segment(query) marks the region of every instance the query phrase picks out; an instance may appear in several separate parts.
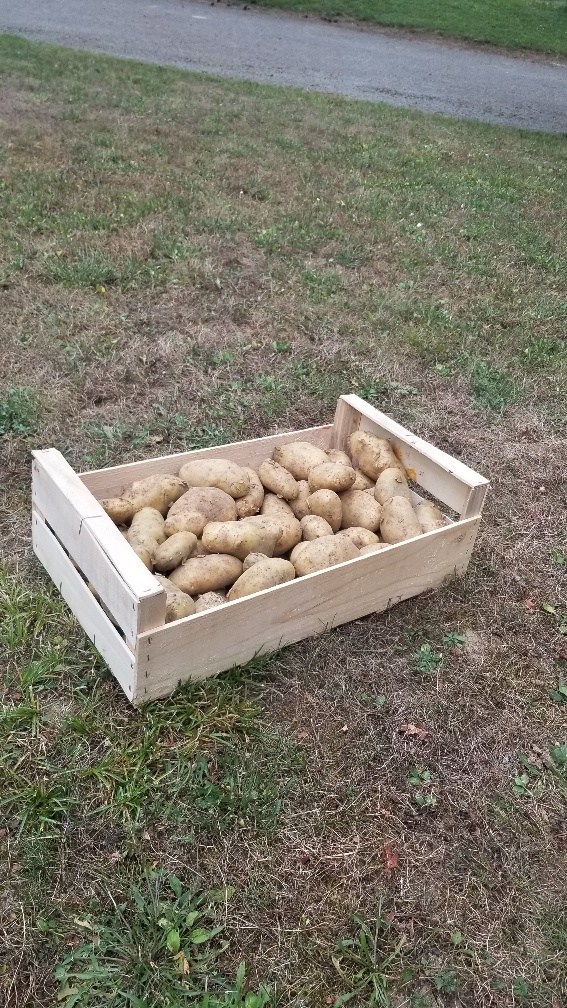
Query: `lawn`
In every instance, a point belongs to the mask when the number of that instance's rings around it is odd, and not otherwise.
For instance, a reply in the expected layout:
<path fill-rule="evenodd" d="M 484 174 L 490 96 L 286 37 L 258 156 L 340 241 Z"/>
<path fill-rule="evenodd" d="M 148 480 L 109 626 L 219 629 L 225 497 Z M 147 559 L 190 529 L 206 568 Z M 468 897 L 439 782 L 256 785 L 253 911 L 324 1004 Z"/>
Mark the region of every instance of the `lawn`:
<path fill-rule="evenodd" d="M 565 234 L 567 147 L 564 138 L 501 129 L 303 92 L 218 80 L 5 38 L 0 39 L 2 189 L 0 415 L 2 553 L 0 647 L 4 660 L 0 742 L 0 1002 L 8 1006 L 207 1008 L 458 1008 L 560 1008 L 567 1000 L 565 876 L 567 753 L 566 447 Z M 30 548 L 30 449 L 55 445 L 78 470 L 327 422 L 339 393 L 354 391 L 492 479 L 485 521 L 468 576 L 432 592 L 134 712 L 37 563 Z"/>
<path fill-rule="evenodd" d="M 376 25 L 389 26 L 437 33 L 441 35 L 481 43 L 489 43 L 513 49 L 532 50 L 567 55 L 567 3 L 563 0 L 475 0 L 471 4 L 459 0 L 344 0 L 249 0 L 253 3 L 308 14 L 317 14 L 328 20 L 343 19 L 365 21 Z"/>

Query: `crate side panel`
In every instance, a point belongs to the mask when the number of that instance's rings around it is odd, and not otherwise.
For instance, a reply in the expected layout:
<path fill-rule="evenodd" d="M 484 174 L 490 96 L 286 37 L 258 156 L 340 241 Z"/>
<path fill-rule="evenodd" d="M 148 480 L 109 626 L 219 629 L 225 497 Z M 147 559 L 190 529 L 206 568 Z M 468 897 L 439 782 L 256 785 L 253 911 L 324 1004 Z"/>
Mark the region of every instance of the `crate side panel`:
<path fill-rule="evenodd" d="M 411 479 L 463 517 L 472 517 L 471 507 L 478 507 L 476 514 L 480 514 L 488 484 L 488 480 L 451 456 L 410 432 L 385 414 L 370 406 L 357 396 L 345 396 L 340 399 L 347 405 L 359 412 L 360 418 L 357 429 L 370 432 L 387 439 L 393 444 Z M 346 449 L 346 442 L 337 446 Z"/>
<path fill-rule="evenodd" d="M 322 632 L 326 629 L 387 608 L 397 602 L 441 585 L 447 578 L 464 573 L 471 554 L 480 519 L 474 518 L 454 524 L 389 548 L 210 611 L 166 626 L 139 637 L 139 701 L 170 694 L 180 681 L 203 678 L 247 661 L 256 655 Z"/>
<path fill-rule="evenodd" d="M 133 481 L 157 474 L 177 474 L 180 468 L 186 461 L 211 458 L 225 458 L 243 465 L 256 466 L 271 456 L 274 447 L 297 440 L 306 440 L 324 448 L 328 447 L 332 425 L 318 427 L 242 442 L 182 453 L 122 465 L 106 469 L 81 473 L 80 478 L 96 499 L 120 495 Z"/>
<path fill-rule="evenodd" d="M 136 691 L 135 659 L 133 654 L 105 614 L 56 538 L 38 514 L 34 514 L 32 521 L 32 532 L 34 552 L 92 642 L 106 662 L 130 701 L 136 702 Z"/>
<path fill-rule="evenodd" d="M 166 595 L 163 589 L 137 556 L 112 522 L 60 453 L 50 450 L 36 453 L 33 464 L 32 496 L 34 505 L 98 593 L 133 647 L 139 632 L 161 625 L 165 622 Z"/>

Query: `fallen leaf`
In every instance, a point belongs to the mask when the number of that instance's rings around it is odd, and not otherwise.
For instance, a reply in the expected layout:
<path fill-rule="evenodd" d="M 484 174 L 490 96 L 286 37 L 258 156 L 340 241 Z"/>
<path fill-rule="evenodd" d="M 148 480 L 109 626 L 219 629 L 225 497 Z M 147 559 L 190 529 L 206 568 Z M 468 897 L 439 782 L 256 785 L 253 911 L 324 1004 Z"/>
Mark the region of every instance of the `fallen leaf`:
<path fill-rule="evenodd" d="M 418 726 L 412 723 L 400 726 L 398 729 L 399 733 L 409 736 L 414 736 L 424 741 L 428 736 L 429 732 L 425 729 Z"/>
<path fill-rule="evenodd" d="M 525 599 L 523 604 L 526 609 L 531 612 L 535 611 L 536 605 L 532 598 L 528 598 L 526 599 Z"/>
<path fill-rule="evenodd" d="M 399 862 L 399 855 L 396 850 L 393 842 L 389 842 L 385 844 L 382 853 L 385 864 L 385 872 L 389 877 L 394 869 L 398 868 Z"/>
<path fill-rule="evenodd" d="M 296 738 L 300 740 L 303 740 L 309 738 L 309 732 L 305 730 L 301 730 L 296 733 Z"/>

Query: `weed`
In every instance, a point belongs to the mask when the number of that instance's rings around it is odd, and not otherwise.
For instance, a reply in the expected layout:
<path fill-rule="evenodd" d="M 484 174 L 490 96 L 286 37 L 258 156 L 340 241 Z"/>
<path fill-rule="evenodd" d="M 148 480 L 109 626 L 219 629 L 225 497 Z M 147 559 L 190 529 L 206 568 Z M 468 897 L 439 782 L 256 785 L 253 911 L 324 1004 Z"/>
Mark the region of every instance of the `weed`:
<path fill-rule="evenodd" d="M 416 767 L 412 769 L 408 778 L 408 785 L 414 789 L 413 796 L 415 802 L 419 808 L 434 808 L 437 804 L 437 797 L 433 790 L 433 783 L 430 771 L 426 768 L 422 767 Z"/>
<path fill-rule="evenodd" d="M 435 651 L 430 643 L 424 643 L 412 655 L 410 660 L 414 671 L 423 675 L 431 675 L 439 670 L 443 662 L 443 655 Z"/>
<path fill-rule="evenodd" d="M 340 1008 L 356 997 L 362 999 L 367 1008 L 386 1008 L 391 1002 L 389 997 L 393 987 L 398 987 L 409 981 L 414 973 L 404 970 L 402 951 L 406 943 L 406 937 L 397 935 L 379 908 L 376 919 L 365 921 L 355 914 L 354 921 L 358 929 L 354 937 L 341 939 L 337 944 L 333 958 L 333 963 L 346 991 L 334 1000 L 333 1008 Z"/>
<path fill-rule="evenodd" d="M 0 436 L 12 433 L 26 435 L 32 433 L 36 430 L 41 412 L 39 396 L 33 389 L 27 387 L 9 388 L 5 397 L 0 402 Z"/>
<path fill-rule="evenodd" d="M 197 1008 L 260 1008 L 273 1003 L 267 988 L 244 995 L 245 969 L 241 964 L 234 981 L 228 981 L 221 975 L 219 959 L 227 944 L 223 937 L 224 925 L 218 924 L 214 907 L 215 895 L 197 888 L 186 890 L 175 876 L 149 870 L 141 885 L 132 886 L 125 901 L 116 903 L 108 913 L 97 918 L 87 914 L 75 922 L 87 938 L 61 960 L 55 971 L 59 988 L 57 999 L 66 1008 L 91 1008 L 104 1003 L 108 1008 L 153 1006 L 193 1005 Z"/>

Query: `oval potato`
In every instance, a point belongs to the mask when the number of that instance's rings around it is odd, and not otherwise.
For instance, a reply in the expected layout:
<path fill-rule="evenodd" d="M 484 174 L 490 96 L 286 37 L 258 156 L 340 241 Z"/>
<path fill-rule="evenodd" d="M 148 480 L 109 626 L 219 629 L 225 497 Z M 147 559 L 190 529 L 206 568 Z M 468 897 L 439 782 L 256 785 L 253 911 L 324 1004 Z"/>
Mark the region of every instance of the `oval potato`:
<path fill-rule="evenodd" d="M 367 492 L 353 489 L 341 494 L 342 516 L 341 528 L 346 529 L 353 527 L 365 528 L 372 532 L 378 532 L 382 515 L 382 509 L 380 504 L 374 500 L 373 496 Z"/>
<path fill-rule="evenodd" d="M 309 514 L 307 500 L 311 492 L 308 481 L 306 480 L 301 480 L 297 482 L 298 488 L 298 496 L 294 499 L 289 501 L 289 505 L 295 517 L 299 520 Z"/>
<path fill-rule="evenodd" d="M 135 512 L 134 504 L 124 498 L 119 498 L 104 499 L 100 501 L 100 504 L 115 524 L 120 525 L 129 523 L 132 519 Z"/>
<path fill-rule="evenodd" d="M 325 519 L 331 527 L 333 532 L 337 532 L 341 528 L 342 514 L 341 498 L 334 491 L 326 489 L 321 489 L 311 494 L 308 499 L 308 505 L 310 513 L 321 517 Z"/>
<path fill-rule="evenodd" d="M 364 474 L 375 481 L 383 470 L 390 467 L 401 468 L 401 464 L 397 458 L 390 443 L 384 439 L 365 431 L 354 431 L 348 439 L 349 448 L 353 457 Z"/>
<path fill-rule="evenodd" d="M 295 579 L 295 568 L 289 561 L 282 559 L 265 559 L 264 562 L 255 564 L 242 574 L 232 587 L 228 594 L 228 601 L 232 601 L 287 582 Z"/>
<path fill-rule="evenodd" d="M 310 488 L 312 492 L 323 489 L 328 489 L 338 493 L 348 490 L 354 483 L 356 479 L 356 473 L 352 466 L 346 466 L 341 463 L 326 462 L 316 466 L 310 470 L 308 482 Z"/>
<path fill-rule="evenodd" d="M 301 551 L 307 544 L 305 541 L 300 541 L 291 551 L 289 558 L 290 562 L 294 564 Z"/>
<path fill-rule="evenodd" d="M 221 606 L 226 603 L 227 600 L 225 591 L 219 591 L 215 592 L 209 592 L 197 597 L 195 605 L 195 611 L 198 613 L 203 612 L 209 609 Z"/>
<path fill-rule="evenodd" d="M 191 595 L 200 595 L 232 585 L 242 573 L 242 563 L 238 558 L 228 555 L 212 554 L 204 557 L 190 558 L 181 566 L 171 573 L 170 579 L 176 587 Z"/>
<path fill-rule="evenodd" d="M 356 478 L 351 488 L 351 489 L 362 490 L 360 491 L 369 490 L 374 491 L 375 481 L 366 476 L 359 468 L 356 472 Z"/>
<path fill-rule="evenodd" d="M 446 523 L 445 517 L 437 506 L 433 502 L 427 501 L 422 501 L 416 505 L 415 511 L 422 533 L 432 531 L 444 527 Z"/>
<path fill-rule="evenodd" d="M 146 507 L 156 508 L 165 517 L 171 504 L 181 497 L 186 488 L 185 484 L 178 476 L 167 474 L 150 476 L 135 482 L 122 493 L 121 497 L 131 503 L 135 513 Z"/>
<path fill-rule="evenodd" d="M 303 540 L 307 542 L 323 536 L 328 536 L 333 534 L 333 530 L 327 521 L 323 518 L 317 515 L 308 515 L 300 521 Z"/>
<path fill-rule="evenodd" d="M 357 548 L 361 550 L 368 546 L 377 544 L 379 542 L 379 538 L 375 533 L 364 527 L 356 526 L 351 526 L 341 531 L 341 534 L 348 536 Z"/>
<path fill-rule="evenodd" d="M 323 537 L 301 544 L 302 548 L 295 557 L 294 564 L 298 576 L 303 576 L 355 558 L 359 555 L 359 551 L 348 537 L 341 535 Z"/>
<path fill-rule="evenodd" d="M 168 536 L 180 531 L 189 531 L 200 537 L 206 523 L 216 521 L 222 522 L 229 521 L 237 521 L 237 509 L 235 501 L 229 494 L 216 487 L 192 487 L 183 494 L 170 508 L 165 525 L 165 531 Z"/>
<path fill-rule="evenodd" d="M 160 584 L 166 591 L 166 623 L 192 615 L 196 612 L 196 607 L 195 603 L 191 597 L 180 590 L 166 577 L 156 574 L 156 577 Z"/>
<path fill-rule="evenodd" d="M 197 537 L 193 533 L 185 531 L 180 531 L 166 539 L 162 544 L 158 546 L 154 554 L 153 560 L 154 566 L 159 572 L 166 573 L 174 569 L 179 566 L 192 555 L 197 544 Z"/>
<path fill-rule="evenodd" d="M 380 533 L 385 543 L 394 544 L 422 534 L 420 525 L 410 502 L 405 497 L 393 497 L 384 504 L 382 519 L 380 525 Z"/>
<path fill-rule="evenodd" d="M 180 469 L 179 476 L 189 487 L 216 487 L 234 498 L 240 498 L 246 495 L 250 489 L 250 482 L 249 477 L 243 468 L 230 460 L 220 459 L 203 459 L 186 462 Z"/>
<path fill-rule="evenodd" d="M 243 467 L 249 479 L 249 489 L 247 493 L 236 501 L 236 507 L 237 517 L 242 519 L 259 513 L 264 497 L 264 489 L 258 475 L 255 470 L 249 467 Z"/>
<path fill-rule="evenodd" d="M 296 480 L 307 480 L 311 468 L 318 464 L 328 461 L 326 453 L 321 449 L 307 442 L 299 441 L 276 447 L 273 452 L 273 459 L 292 474 Z"/>
<path fill-rule="evenodd" d="M 165 541 L 166 537 L 164 530 L 164 518 L 158 509 L 146 507 L 138 511 L 134 515 L 126 536 L 127 541 L 148 569 L 152 569 L 153 559 L 158 546 Z"/>
<path fill-rule="evenodd" d="M 388 500 L 395 496 L 405 497 L 411 504 L 411 492 L 404 473 L 399 467 L 388 467 L 381 472 L 377 479 L 374 491 L 374 497 L 380 504 L 384 504 Z"/>
<path fill-rule="evenodd" d="M 269 491 L 286 500 L 291 500 L 296 499 L 299 493 L 299 487 L 297 482 L 288 470 L 273 460 L 269 459 L 261 463 L 258 470 L 258 475 L 263 486 Z"/>
<path fill-rule="evenodd" d="M 352 463 L 350 458 L 347 453 L 339 449 L 327 449 L 325 452 L 327 459 L 331 462 L 343 464 L 348 467 L 352 467 Z"/>
<path fill-rule="evenodd" d="M 290 506 L 282 499 L 268 492 L 265 496 L 260 515 L 255 520 L 265 517 L 277 520 L 282 528 L 282 533 L 276 544 L 274 551 L 274 556 L 279 557 L 293 548 L 301 540 L 301 527 L 299 522 L 294 516 Z"/>
<path fill-rule="evenodd" d="M 275 546 L 282 534 L 282 525 L 274 523 L 271 528 L 264 523 L 253 522 L 249 519 L 244 519 L 238 522 L 210 523 L 205 526 L 202 537 L 203 546 L 211 554 L 228 554 L 236 557 L 242 561 L 251 553 L 261 553 L 268 557 L 272 557 Z"/>
<path fill-rule="evenodd" d="M 267 559 L 266 554 L 255 552 L 253 552 L 248 554 L 248 555 L 243 562 L 243 572 L 247 570 L 251 567 L 256 564 L 264 561 Z"/>

